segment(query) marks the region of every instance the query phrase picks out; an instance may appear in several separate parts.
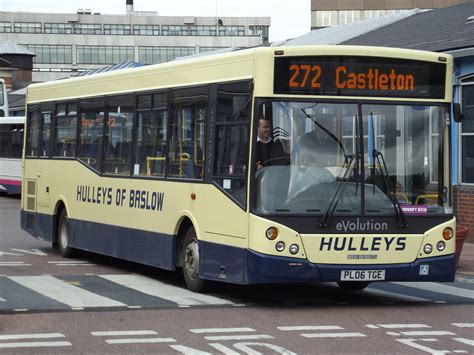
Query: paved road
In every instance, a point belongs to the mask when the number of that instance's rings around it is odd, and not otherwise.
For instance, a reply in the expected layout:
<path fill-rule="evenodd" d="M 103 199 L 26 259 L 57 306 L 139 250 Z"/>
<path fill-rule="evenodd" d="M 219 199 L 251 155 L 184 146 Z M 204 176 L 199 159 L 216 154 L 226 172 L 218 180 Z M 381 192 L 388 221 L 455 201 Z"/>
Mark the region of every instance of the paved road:
<path fill-rule="evenodd" d="M 64 259 L 45 242 L 33 239 L 19 229 L 19 200 L 0 196 L 0 353 L 42 351 L 47 353 L 82 352 L 140 352 L 202 354 L 314 353 L 319 352 L 372 353 L 376 352 L 435 353 L 445 351 L 474 354 L 474 277 L 459 274 L 456 283 L 387 283 L 373 284 L 362 292 L 344 292 L 333 284 L 240 287 L 220 284 L 210 294 L 197 294 L 187 290 L 180 274 L 159 270 L 83 252 L 77 259 Z"/>

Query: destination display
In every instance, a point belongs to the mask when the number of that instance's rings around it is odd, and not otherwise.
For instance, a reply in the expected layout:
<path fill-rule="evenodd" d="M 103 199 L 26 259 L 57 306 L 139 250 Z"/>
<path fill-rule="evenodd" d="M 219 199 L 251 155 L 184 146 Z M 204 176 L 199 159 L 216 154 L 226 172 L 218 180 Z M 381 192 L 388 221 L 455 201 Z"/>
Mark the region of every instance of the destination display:
<path fill-rule="evenodd" d="M 275 57 L 274 74 L 274 94 L 316 95 L 345 96 L 375 96 L 409 98 L 442 99 L 445 95 L 445 84 L 446 63 L 439 63 L 375 57 L 319 56 L 301 56 L 297 57 Z"/>

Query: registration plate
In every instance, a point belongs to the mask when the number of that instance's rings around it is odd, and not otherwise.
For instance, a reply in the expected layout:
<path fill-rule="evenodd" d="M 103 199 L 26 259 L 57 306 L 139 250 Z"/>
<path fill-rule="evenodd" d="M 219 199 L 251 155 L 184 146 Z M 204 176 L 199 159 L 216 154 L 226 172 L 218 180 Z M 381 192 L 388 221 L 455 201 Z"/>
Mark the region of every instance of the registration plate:
<path fill-rule="evenodd" d="M 372 281 L 385 280 L 385 270 L 342 270 L 340 278 L 341 281 Z"/>

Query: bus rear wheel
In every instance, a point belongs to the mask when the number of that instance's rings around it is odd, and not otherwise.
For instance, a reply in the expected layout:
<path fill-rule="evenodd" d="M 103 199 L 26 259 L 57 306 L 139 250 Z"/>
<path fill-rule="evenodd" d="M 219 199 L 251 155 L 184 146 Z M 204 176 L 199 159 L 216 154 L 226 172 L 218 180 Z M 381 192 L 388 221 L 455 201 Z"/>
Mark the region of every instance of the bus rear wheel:
<path fill-rule="evenodd" d="M 194 228 L 190 227 L 185 234 L 182 252 L 183 258 L 183 262 L 182 266 L 183 270 L 183 274 L 187 288 L 192 291 L 197 292 L 201 292 L 205 291 L 207 284 L 206 280 L 200 278 L 199 270 L 200 258 L 198 242 Z"/>
<path fill-rule="evenodd" d="M 337 282 L 339 287 L 344 290 L 353 291 L 360 291 L 366 288 L 370 283 L 371 282 L 353 281 L 341 281 Z"/>
<path fill-rule="evenodd" d="M 70 245 L 70 238 L 68 218 L 66 210 L 62 209 L 59 216 L 57 232 L 57 245 L 60 253 L 63 257 L 67 258 L 71 258 L 74 253 L 74 249 Z"/>

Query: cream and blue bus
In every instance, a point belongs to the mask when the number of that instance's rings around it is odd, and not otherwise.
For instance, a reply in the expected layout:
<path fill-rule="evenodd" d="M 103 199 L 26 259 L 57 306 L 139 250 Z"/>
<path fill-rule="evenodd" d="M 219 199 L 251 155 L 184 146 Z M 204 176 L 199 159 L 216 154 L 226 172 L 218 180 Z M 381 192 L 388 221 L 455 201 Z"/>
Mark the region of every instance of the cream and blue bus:
<path fill-rule="evenodd" d="M 347 289 L 364 289 L 370 282 L 393 281 L 454 281 L 455 272 L 455 225 L 450 178 L 450 135 L 453 61 L 450 55 L 409 50 L 350 46 L 299 46 L 255 48 L 33 85 L 28 87 L 21 217 L 23 228 L 35 237 L 53 243 L 64 257 L 70 257 L 79 249 L 170 270 L 182 269 L 186 286 L 200 292 L 212 281 L 242 284 L 331 281 Z M 259 165 L 256 159 L 257 133 L 260 118 L 271 122 L 273 147 L 280 147 L 278 155 Z"/>

